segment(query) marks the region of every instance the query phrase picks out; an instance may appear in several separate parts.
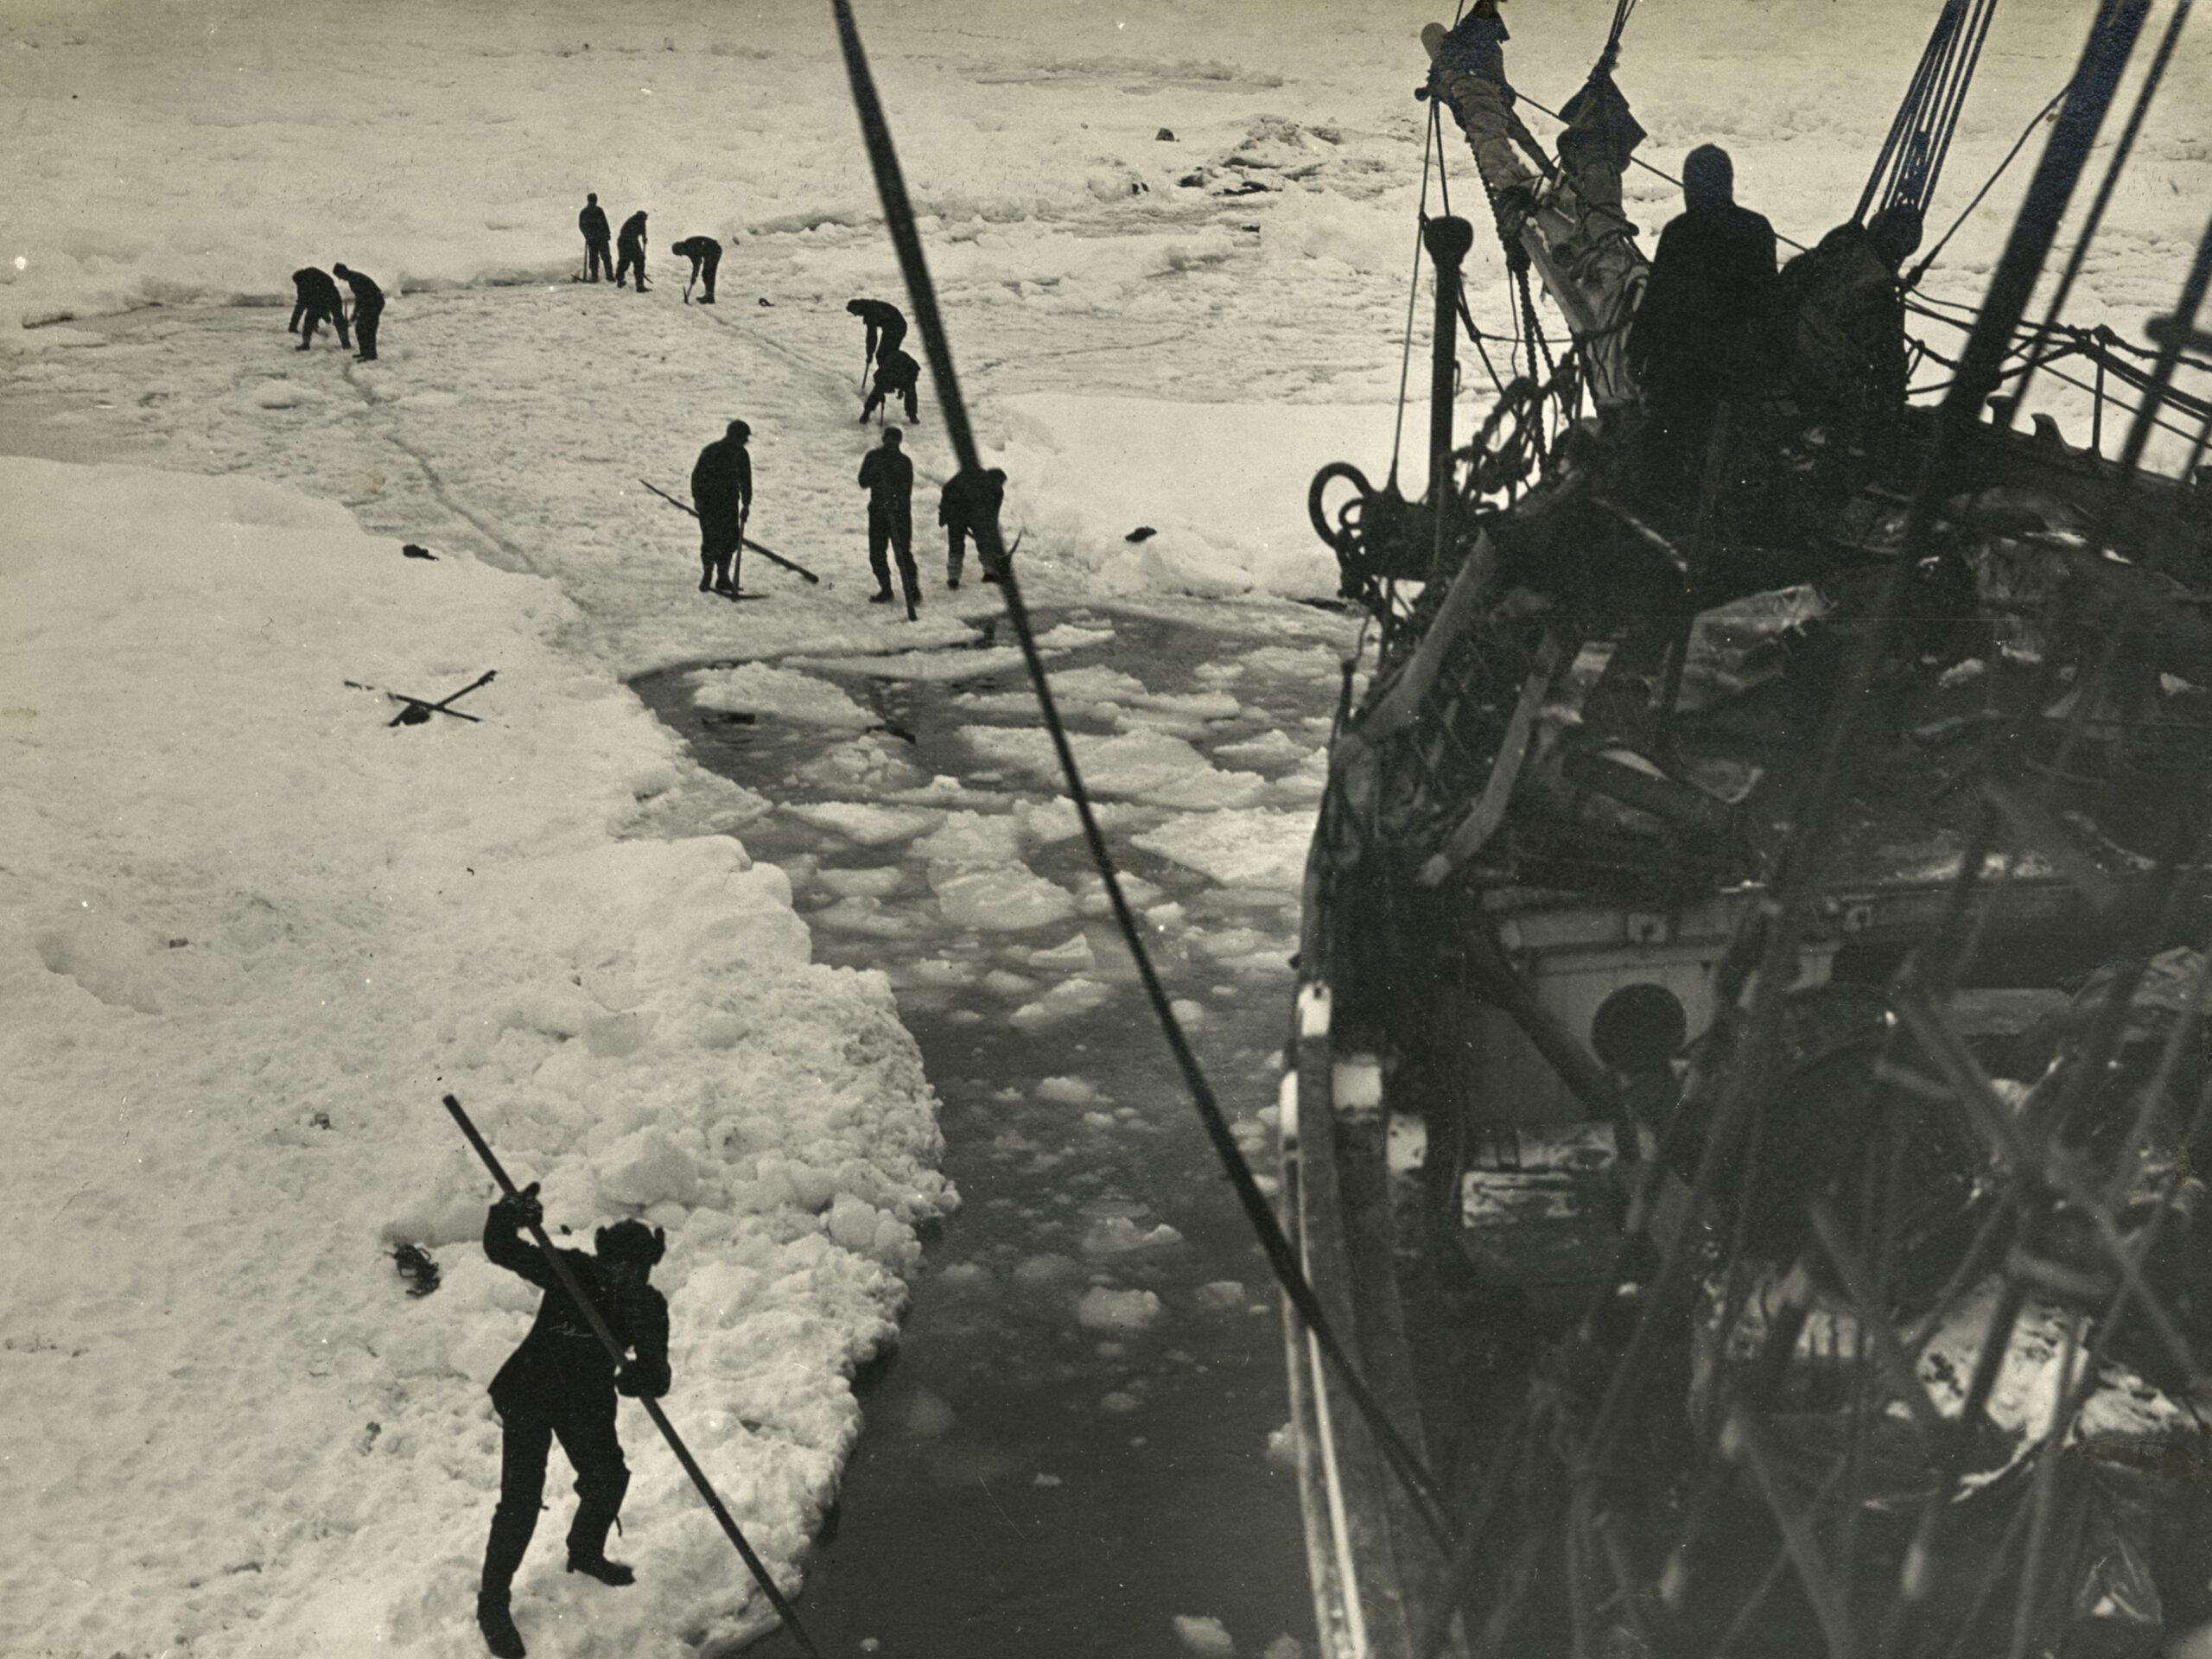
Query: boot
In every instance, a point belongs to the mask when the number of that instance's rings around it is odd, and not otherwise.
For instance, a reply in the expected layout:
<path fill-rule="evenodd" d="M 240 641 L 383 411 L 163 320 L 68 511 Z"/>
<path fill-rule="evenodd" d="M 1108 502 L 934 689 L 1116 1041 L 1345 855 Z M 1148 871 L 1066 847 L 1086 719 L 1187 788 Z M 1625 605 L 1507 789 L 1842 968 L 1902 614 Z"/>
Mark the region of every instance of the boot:
<path fill-rule="evenodd" d="M 891 590 L 887 588 L 871 595 L 868 601 L 873 604 L 887 603 L 892 601 L 893 595 Z"/>
<path fill-rule="evenodd" d="M 507 1595 L 483 1593 L 478 1599 L 477 1621 L 489 1651 L 498 1659 L 525 1659 L 526 1648 L 511 1615 Z"/>
<path fill-rule="evenodd" d="M 572 1551 L 568 1559 L 566 1571 L 572 1573 L 581 1573 L 607 1585 L 616 1586 L 630 1586 L 635 1580 L 634 1571 L 628 1565 L 609 1560 L 602 1554 L 592 1556 L 586 1556 Z"/>
<path fill-rule="evenodd" d="M 712 575 L 703 575 L 697 588 L 702 592 L 709 592 L 713 587 Z"/>

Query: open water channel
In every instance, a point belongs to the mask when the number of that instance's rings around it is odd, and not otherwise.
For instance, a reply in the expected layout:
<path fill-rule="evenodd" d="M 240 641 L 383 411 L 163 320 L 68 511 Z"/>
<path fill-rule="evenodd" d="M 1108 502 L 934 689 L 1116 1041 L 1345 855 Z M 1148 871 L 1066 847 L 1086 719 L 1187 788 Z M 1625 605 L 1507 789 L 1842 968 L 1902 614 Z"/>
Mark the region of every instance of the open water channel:
<path fill-rule="evenodd" d="M 1157 1655 L 1314 1651 L 1294 1472 L 1268 1446 L 1288 1416 L 1276 1299 L 1264 1264 L 1153 1023 L 1058 787 L 1025 671 L 985 635 L 970 651 L 671 671 L 635 688 L 709 766 L 779 804 L 741 834 L 753 855 L 790 871 L 820 960 L 886 971 L 944 1105 L 945 1166 L 965 1201 L 926 1244 L 899 1350 L 864 1382 L 867 1428 L 848 1471 L 833 1530 L 811 1562 L 800 1612 L 826 1655 Z M 1080 609 L 1039 618 L 1071 730 L 1163 975 L 1256 1169 L 1272 1166 L 1272 1108 L 1298 923 L 1297 877 L 1349 626 L 1310 609 L 1224 606 L 1202 621 L 1192 608 Z M 780 1631 L 757 1651 L 798 1653 Z"/>

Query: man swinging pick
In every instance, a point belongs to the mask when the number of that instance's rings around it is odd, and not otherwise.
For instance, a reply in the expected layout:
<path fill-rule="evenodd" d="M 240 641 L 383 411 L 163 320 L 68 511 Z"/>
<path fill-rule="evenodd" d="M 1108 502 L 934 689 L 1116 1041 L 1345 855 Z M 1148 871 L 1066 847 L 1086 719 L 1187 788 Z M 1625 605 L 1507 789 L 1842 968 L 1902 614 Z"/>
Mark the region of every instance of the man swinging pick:
<path fill-rule="evenodd" d="M 658 1398 L 670 1389 L 667 1303 L 647 1278 L 664 1251 L 664 1235 L 632 1219 L 597 1230 L 594 1254 L 563 1249 L 560 1256 L 630 1357 L 617 1367 L 525 1230 L 543 1221 L 537 1182 L 491 1206 L 482 1238 L 487 1257 L 544 1291 L 533 1327 L 491 1383 L 490 1393 L 504 1429 L 500 1492 L 487 1543 L 478 1603 L 479 1627 L 496 1659 L 523 1659 L 526 1649 L 510 1611 L 511 1586 L 537 1522 L 551 1440 L 557 1437 L 577 1476 L 578 1506 L 567 1538 L 567 1569 L 616 1586 L 633 1583 L 633 1570 L 605 1556 L 605 1539 L 619 1512 L 630 1478 L 615 1431 L 616 1392 Z"/>

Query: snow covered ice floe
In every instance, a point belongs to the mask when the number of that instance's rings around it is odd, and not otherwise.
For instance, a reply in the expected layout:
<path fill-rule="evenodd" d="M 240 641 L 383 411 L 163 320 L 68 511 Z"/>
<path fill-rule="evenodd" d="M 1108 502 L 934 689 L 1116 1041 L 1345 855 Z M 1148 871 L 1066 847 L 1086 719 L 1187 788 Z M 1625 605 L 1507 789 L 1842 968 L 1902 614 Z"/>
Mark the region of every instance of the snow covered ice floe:
<path fill-rule="evenodd" d="M 0 1471 L 0 1497 L 39 1520 L 40 1549 L 0 1569 L 10 1651 L 137 1651 L 149 1640 L 225 1655 L 470 1652 L 467 1612 L 498 1478 L 498 1434 L 483 1385 L 527 1326 L 535 1293 L 485 1261 L 476 1243 L 492 1185 L 437 1103 L 457 1092 L 519 1181 L 542 1180 L 551 1225 L 579 1233 L 628 1212 L 667 1227 L 676 1389 L 667 1402 L 757 1548 L 789 1586 L 860 1424 L 849 1372 L 894 1338 L 918 1224 L 950 1209 L 932 1096 L 881 976 L 816 966 L 784 876 L 727 836 L 654 838 L 672 796 L 705 815 L 747 808 L 743 791 L 702 772 L 607 672 L 560 649 L 575 614 L 542 581 L 497 572 L 461 552 L 410 562 L 338 507 L 255 481 L 3 461 L 0 496 L 37 506 L 9 519 L 0 572 L 0 744 L 11 787 L 0 807 L 0 985 L 10 1009 L 0 1046 L 15 1139 L 0 1186 L 18 1227 L 0 1376 L 21 1434 Z M 680 1655 L 770 1622 L 709 1517 L 640 1416 L 625 1412 L 633 1469 L 624 1542 L 654 1596 L 582 1596 L 543 1538 L 517 1585 L 534 1649 Z M 394 693 L 440 697 L 492 667 L 499 676 L 458 706 L 478 717 L 393 727 Z M 401 1241 L 430 1249 L 444 1274 L 435 1295 L 410 1299 L 388 1254 Z"/>

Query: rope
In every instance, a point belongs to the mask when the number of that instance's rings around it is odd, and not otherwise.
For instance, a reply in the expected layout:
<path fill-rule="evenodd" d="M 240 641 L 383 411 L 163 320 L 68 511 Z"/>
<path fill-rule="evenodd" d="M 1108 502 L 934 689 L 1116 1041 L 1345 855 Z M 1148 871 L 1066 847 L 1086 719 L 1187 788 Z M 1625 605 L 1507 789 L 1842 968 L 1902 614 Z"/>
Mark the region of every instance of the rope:
<path fill-rule="evenodd" d="M 2180 0 L 2152 60 L 2099 189 L 2075 241 L 2062 277 L 2054 293 L 2031 351 L 2031 357 L 2058 327 L 2057 320 L 2079 273 L 2171 56 L 2182 27 L 2190 13 L 2190 0 Z M 2023 378 L 2019 395 L 2025 397 L 2027 379 Z"/>
<path fill-rule="evenodd" d="M 1261 1193 L 1159 977 L 1123 889 L 1062 723 L 1014 573 L 1002 563 L 1001 593 L 1090 855 L 1154 1012 L 1200 1118 L 1279 1283 L 1332 1364 L 1384 1458 L 1416 1501 L 1414 1507 L 1440 1544 L 1448 1548 L 1453 1534 L 1441 1485 L 1384 1413 L 1336 1333 L 1266 1198 Z M 832 0 L 856 111 L 915 316 L 925 344 L 947 431 L 963 468 L 974 468 L 980 460 L 952 365 L 938 302 L 895 149 L 848 0 Z"/>
<path fill-rule="evenodd" d="M 1994 11 L 1996 0 L 1946 0 L 1852 218 L 1862 223 L 1874 207 L 1904 204 L 1922 211 L 1934 194 Z"/>
<path fill-rule="evenodd" d="M 2043 108 L 2026 124 L 2007 154 L 1929 253 L 1916 265 L 1901 285 L 1909 292 L 1916 287 L 1943 249 L 2023 149 L 2030 136 L 2058 106 L 2070 89 L 2071 82 L 2062 87 Z"/>

